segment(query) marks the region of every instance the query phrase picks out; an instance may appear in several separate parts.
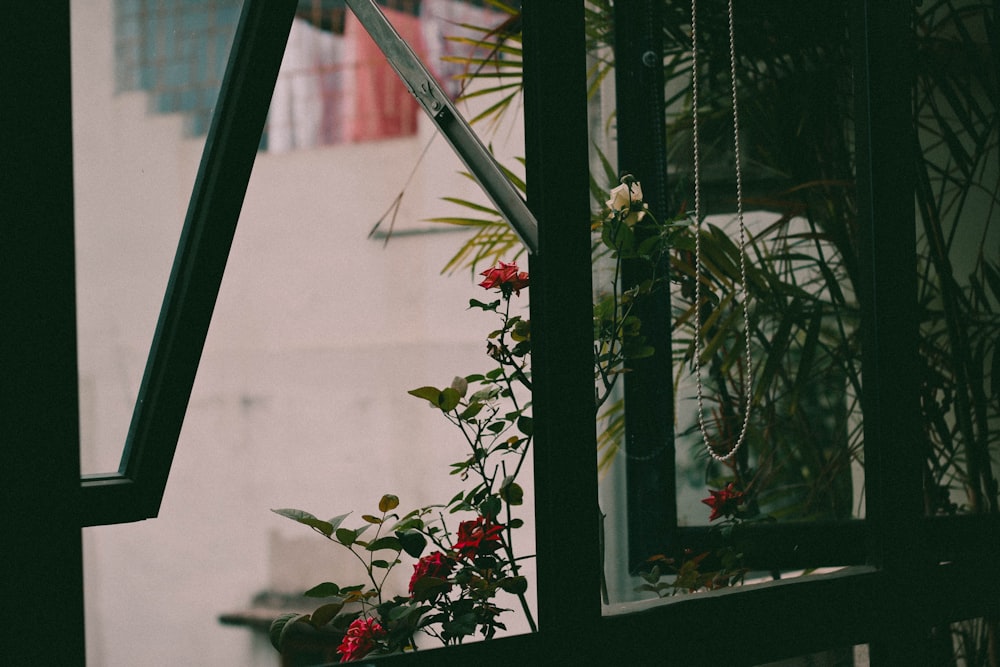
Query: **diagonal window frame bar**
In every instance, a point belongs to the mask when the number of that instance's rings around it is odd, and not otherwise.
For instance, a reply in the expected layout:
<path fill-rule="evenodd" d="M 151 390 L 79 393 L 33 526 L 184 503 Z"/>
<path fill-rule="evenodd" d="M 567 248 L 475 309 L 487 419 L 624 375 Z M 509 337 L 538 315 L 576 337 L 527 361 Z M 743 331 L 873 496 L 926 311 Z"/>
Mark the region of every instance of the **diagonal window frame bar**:
<path fill-rule="evenodd" d="M 383 53 L 389 63 L 481 186 L 483 190 L 514 230 L 530 254 L 539 254 L 538 225 L 533 214 L 513 184 L 438 83 L 372 0 L 345 0 L 347 4 Z"/>

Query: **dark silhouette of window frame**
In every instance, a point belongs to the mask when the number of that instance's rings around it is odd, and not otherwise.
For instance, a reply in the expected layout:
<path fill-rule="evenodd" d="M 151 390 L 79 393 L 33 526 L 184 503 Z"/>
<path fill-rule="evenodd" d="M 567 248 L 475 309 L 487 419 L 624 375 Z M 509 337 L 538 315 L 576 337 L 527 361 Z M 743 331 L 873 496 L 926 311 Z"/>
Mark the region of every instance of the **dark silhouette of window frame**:
<path fill-rule="evenodd" d="M 837 573 L 690 597 L 634 612 L 605 616 L 598 596 L 600 573 L 594 416 L 592 409 L 590 254 L 589 230 L 566 228 L 567 220 L 588 219 L 589 201 L 583 3 L 573 0 L 524 0 L 523 12 L 525 111 L 528 205 L 538 224 L 538 245 L 530 257 L 536 439 L 535 460 L 538 633 L 378 660 L 387 664 L 508 663 L 530 656 L 558 659 L 558 664 L 753 664 L 825 649 L 870 642 L 874 665 L 927 665 L 932 628 L 959 619 L 1000 616 L 1000 574 L 991 566 L 1000 551 L 997 516 L 925 519 L 920 502 L 920 455 L 909 437 L 919 414 L 910 361 L 916 349 L 916 304 L 899 295 L 915 294 L 913 192 L 905 134 L 910 126 L 910 0 L 851 0 L 853 50 L 855 54 L 857 178 L 863 245 L 862 305 L 867 519 L 842 525 L 762 527 L 756 557 L 774 567 L 796 567 L 828 560 L 857 565 Z M 298 3 L 293 0 L 247 0 L 192 198 L 120 468 L 116 473 L 84 476 L 81 491 L 82 525 L 121 523 L 155 517 L 160 504 L 290 24 Z"/>

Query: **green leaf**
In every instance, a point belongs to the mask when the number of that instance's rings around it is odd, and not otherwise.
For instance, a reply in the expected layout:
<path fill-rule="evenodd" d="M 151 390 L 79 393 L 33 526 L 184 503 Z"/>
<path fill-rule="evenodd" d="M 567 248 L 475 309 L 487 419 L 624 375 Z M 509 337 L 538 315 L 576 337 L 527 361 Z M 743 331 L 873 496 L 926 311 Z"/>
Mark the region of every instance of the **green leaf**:
<path fill-rule="evenodd" d="M 291 626 L 300 622 L 308 623 L 310 619 L 309 614 L 304 614 L 292 612 L 283 614 L 275 619 L 271 624 L 269 630 L 269 638 L 273 647 L 280 652 L 283 649 L 287 635 Z"/>
<path fill-rule="evenodd" d="M 469 404 L 459 415 L 460 419 L 467 421 L 476 417 L 485 405 L 486 404 L 478 401 Z"/>
<path fill-rule="evenodd" d="M 533 419 L 529 416 L 520 416 L 517 421 L 517 428 L 524 435 L 529 437 L 533 435 Z"/>
<path fill-rule="evenodd" d="M 487 402 L 495 398 L 499 392 L 499 388 L 495 386 L 491 386 L 480 390 L 474 393 L 469 399 L 470 403 L 479 402 Z"/>
<path fill-rule="evenodd" d="M 493 301 L 488 303 L 482 302 L 476 299 L 470 299 L 469 304 L 469 308 L 477 308 L 481 309 L 485 311 L 495 311 L 502 301 L 499 300 Z"/>
<path fill-rule="evenodd" d="M 313 625 L 318 627 L 327 624 L 336 617 L 338 613 L 345 607 L 343 602 L 338 603 L 330 603 L 322 606 L 313 611 L 311 620 Z"/>
<path fill-rule="evenodd" d="M 514 577 L 508 577 L 500 580 L 497 584 L 500 588 L 510 593 L 517 595 L 524 594 L 527 590 L 527 581 L 525 577 L 521 576 Z"/>
<path fill-rule="evenodd" d="M 389 611 L 388 615 L 389 621 L 398 621 L 404 619 L 420 608 L 416 606 L 403 604 L 393 608 Z"/>
<path fill-rule="evenodd" d="M 476 629 L 477 619 L 474 613 L 471 612 L 455 616 L 454 620 L 442 623 L 442 629 L 449 635 L 455 637 L 460 637 L 474 634 Z"/>
<path fill-rule="evenodd" d="M 339 586 L 332 582 L 324 582 L 308 590 L 303 594 L 307 597 L 313 597 L 317 598 L 330 597 L 339 595 L 341 591 Z"/>
<path fill-rule="evenodd" d="M 383 522 L 381 518 L 366 514 L 361 517 L 366 522 L 376 525 L 380 525 Z"/>
<path fill-rule="evenodd" d="M 382 559 L 372 560 L 371 566 L 379 568 L 384 569 L 389 569 L 392 565 L 387 561 Z"/>
<path fill-rule="evenodd" d="M 428 599 L 436 596 L 437 594 L 445 592 L 450 588 L 451 584 L 445 579 L 429 576 L 424 576 L 413 583 L 413 597 L 417 599 Z"/>
<path fill-rule="evenodd" d="M 392 530 L 397 532 L 408 531 L 414 529 L 420 529 L 424 527 L 424 521 L 418 516 L 410 516 L 404 518 L 392 527 Z"/>
<path fill-rule="evenodd" d="M 490 517 L 498 517 L 501 507 L 501 498 L 495 495 L 489 495 L 479 506 L 479 511 L 483 516 Z"/>
<path fill-rule="evenodd" d="M 333 525 L 329 522 L 321 520 L 309 513 L 298 509 L 284 508 L 286 509 L 272 509 L 272 512 L 291 519 L 300 523 L 311 527 L 327 536 L 331 535 L 335 529 Z"/>
<path fill-rule="evenodd" d="M 442 200 L 450 202 L 474 210 L 486 213 L 494 214 L 496 213 L 495 209 L 490 208 L 468 200 L 451 197 L 442 197 Z"/>
<path fill-rule="evenodd" d="M 515 506 L 523 504 L 523 489 L 509 477 L 501 486 L 500 491 L 500 497 L 509 505 Z"/>
<path fill-rule="evenodd" d="M 399 539 L 394 536 L 383 536 L 369 543 L 366 548 L 368 551 L 389 550 L 400 551 L 403 549 Z"/>
<path fill-rule="evenodd" d="M 345 587 L 341 589 L 341 593 L 357 593 L 363 591 L 365 585 L 359 584 L 353 586 Z"/>
<path fill-rule="evenodd" d="M 426 546 L 427 542 L 426 537 L 418 531 L 414 530 L 409 530 L 401 532 L 397 532 L 396 535 L 402 549 L 409 555 L 415 558 L 419 558 Z"/>
<path fill-rule="evenodd" d="M 508 524 L 509 528 L 514 529 L 521 528 L 524 524 L 524 520 L 517 518 L 510 520 Z"/>
<path fill-rule="evenodd" d="M 440 407 L 441 390 L 431 386 L 425 386 L 406 392 L 409 394 L 427 401 L 432 405 L 436 407 Z"/>
<path fill-rule="evenodd" d="M 339 528 L 345 519 L 350 516 L 351 512 L 339 515 L 328 520 L 328 523 L 332 526 L 331 534 L 338 528 Z"/>
<path fill-rule="evenodd" d="M 461 399 L 460 393 L 456 389 L 449 387 L 441 391 L 438 406 L 443 412 L 449 412 L 455 409 L 458 405 Z"/>
<path fill-rule="evenodd" d="M 379 510 L 384 513 L 391 511 L 399 506 L 399 500 L 397 496 L 390 494 L 384 494 L 380 500 L 379 505 Z"/>
<path fill-rule="evenodd" d="M 356 529 L 351 529 L 341 528 L 336 531 L 335 536 L 338 542 L 348 547 L 356 543 L 362 544 L 364 547 L 364 544 L 358 541 L 358 537 L 368 529 L 371 525 L 366 525 Z"/>

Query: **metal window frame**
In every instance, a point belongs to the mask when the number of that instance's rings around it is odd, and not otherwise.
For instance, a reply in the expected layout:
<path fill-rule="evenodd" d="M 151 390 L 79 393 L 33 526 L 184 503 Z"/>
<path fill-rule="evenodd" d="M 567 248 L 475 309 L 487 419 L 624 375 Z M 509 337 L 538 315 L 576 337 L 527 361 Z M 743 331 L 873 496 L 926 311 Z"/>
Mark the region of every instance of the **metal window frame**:
<path fill-rule="evenodd" d="M 626 378 L 626 451 L 637 456 L 627 458 L 628 548 L 630 569 L 639 569 L 653 553 L 679 557 L 685 548 L 705 550 L 720 546 L 721 539 L 706 527 L 678 527 L 673 482 L 675 478 L 672 412 L 673 398 L 659 378 L 671 376 L 672 370 L 638 366 Z M 665 123 L 661 70 L 646 63 L 662 63 L 662 1 L 640 0 L 614 5 L 619 165 L 644 183 L 644 198 L 662 215 L 666 215 L 664 139 L 658 135 Z M 887 107 L 868 96 L 858 102 L 863 129 L 874 131 L 876 136 L 860 149 L 862 162 L 881 149 L 874 141 L 894 150 L 891 167 L 860 165 L 873 176 L 866 193 L 891 189 L 896 198 L 888 203 L 869 197 L 871 219 L 883 219 L 889 211 L 896 217 L 907 210 L 904 200 L 910 184 L 900 184 L 896 173 L 905 174 L 909 125 L 898 102 L 908 98 L 910 81 L 905 70 L 873 73 L 881 79 L 866 87 L 873 75 L 871 57 L 881 60 L 880 48 L 865 40 L 887 28 L 858 9 L 854 11 L 855 67 L 859 73 L 857 94 L 874 90 L 897 101 L 896 107 Z M 741 527 L 745 561 L 750 569 L 773 570 L 856 565 L 880 561 L 868 536 L 874 528 L 861 518 L 848 520 L 784 523 Z M 915 285 L 903 269 L 908 259 L 895 258 L 897 265 L 883 260 L 871 264 L 865 316 L 870 323 L 866 348 L 881 347 L 879 359 L 908 372 L 916 366 L 891 355 L 915 354 L 915 310 L 899 294 L 915 293 Z M 922 517 L 911 519 L 905 531 L 919 536 L 929 562 L 952 561 L 952 553 L 973 551 L 965 540 L 955 541 L 944 536 L 971 535 L 970 527 L 995 535 L 1000 521 L 997 517 Z M 909 396 L 893 391 L 890 410 L 916 405 L 917 378 L 894 376 L 891 387 L 905 383 Z M 900 237 L 893 230 L 888 237 L 874 236 L 869 240 L 884 247 L 903 241 L 907 252 L 914 243 L 913 230 Z M 908 471 L 891 471 L 890 476 L 901 474 L 909 480 L 910 503 L 920 495 L 913 487 L 916 461 L 907 456 Z M 867 410 L 872 413 L 884 404 L 867 392 Z M 907 422 L 911 442 L 919 439 L 916 418 Z M 911 35 L 902 33 L 899 23 L 895 28 L 900 44 L 910 43 Z M 866 434 L 880 443 L 890 434 Z M 650 420 L 649 415 L 668 415 L 672 420 Z M 653 309 L 669 313 L 669 302 Z M 876 270 L 881 293 L 874 294 Z M 641 418 L 629 419 L 636 405 Z M 655 340 L 670 339 L 658 332 Z M 896 117 L 892 122 L 884 120 L 890 113 Z M 877 314 L 872 304 L 881 303 Z"/>
<path fill-rule="evenodd" d="M 862 527 L 867 565 L 837 573 L 694 596 L 635 612 L 604 617 L 597 593 L 600 573 L 594 415 L 588 407 L 592 391 L 590 361 L 590 232 L 565 221 L 587 218 L 589 196 L 583 15 L 582 0 L 525 0 L 523 10 L 528 206 L 538 221 L 538 251 L 531 256 L 536 429 L 535 465 L 539 633 L 370 661 L 387 664 L 504 664 L 530 656 L 559 659 L 559 664 L 648 664 L 651 660 L 688 666 L 722 662 L 752 664 L 821 649 L 871 642 L 873 665 L 926 664 L 929 626 L 970 617 L 1000 615 L 1000 573 L 981 564 L 997 554 L 996 517 L 938 524 L 943 533 L 935 538 L 914 499 L 919 497 L 918 453 L 908 443 L 918 404 L 905 385 L 915 348 L 914 304 L 899 296 L 914 293 L 911 268 L 915 252 L 912 194 L 903 133 L 909 122 L 909 0 L 850 0 L 855 19 L 859 204 L 867 269 L 863 277 L 865 401 L 868 519 Z M 248 0 L 203 160 L 120 473 L 83 479 L 85 525 L 155 517 L 225 262 L 295 2 L 291 0 Z M 943 555 L 927 548 L 928 539 L 950 539 L 959 543 L 947 564 L 934 561 Z"/>

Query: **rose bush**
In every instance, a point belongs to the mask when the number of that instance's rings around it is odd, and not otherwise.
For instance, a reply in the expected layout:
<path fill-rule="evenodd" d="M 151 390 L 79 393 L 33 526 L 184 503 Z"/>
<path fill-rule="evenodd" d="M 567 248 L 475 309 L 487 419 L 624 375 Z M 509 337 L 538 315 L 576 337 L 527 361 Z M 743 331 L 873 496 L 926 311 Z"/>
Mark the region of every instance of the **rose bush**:
<path fill-rule="evenodd" d="M 510 610 L 503 602 L 504 597 L 516 601 L 531 630 L 535 629 L 533 616 L 525 597 L 528 586 L 514 551 L 513 531 L 525 524 L 515 514 L 525 495 L 517 480 L 533 437 L 529 401 L 519 395 L 530 388 L 530 328 L 525 319 L 510 313 L 512 299 L 529 284 L 529 276 L 514 263 L 502 262 L 483 273 L 482 288 L 499 291 L 500 299 L 488 302 L 470 299 L 470 306 L 500 319 L 500 326 L 487 337 L 487 353 L 496 365 L 487 372 L 456 378 L 446 387 L 423 386 L 408 392 L 439 412 L 461 431 L 467 450 L 465 456 L 451 465 L 451 472 L 470 484 L 447 503 L 398 513 L 399 499 L 390 493 L 381 498 L 377 512 L 361 515 L 362 525 L 347 528 L 350 512 L 325 521 L 298 509 L 278 509 L 274 512 L 307 526 L 348 551 L 364 566 L 367 582 L 346 586 L 328 581 L 305 592 L 308 597 L 323 598 L 326 603 L 310 614 L 285 614 L 271 625 L 271 642 L 281 651 L 298 625 L 305 624 L 338 640 L 341 662 L 417 648 L 416 635 L 426 635 L 448 645 L 477 635 L 488 639 L 507 627 L 501 617 Z M 416 559 L 405 595 L 391 595 L 387 587 L 388 576 L 405 555 Z M 450 514 L 471 513 L 473 517 L 460 521 L 455 532 L 448 529 L 442 509 Z"/>

